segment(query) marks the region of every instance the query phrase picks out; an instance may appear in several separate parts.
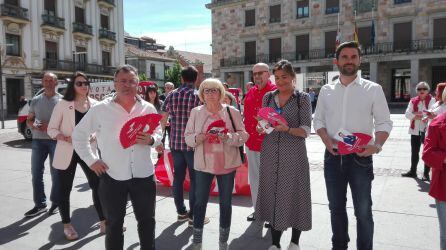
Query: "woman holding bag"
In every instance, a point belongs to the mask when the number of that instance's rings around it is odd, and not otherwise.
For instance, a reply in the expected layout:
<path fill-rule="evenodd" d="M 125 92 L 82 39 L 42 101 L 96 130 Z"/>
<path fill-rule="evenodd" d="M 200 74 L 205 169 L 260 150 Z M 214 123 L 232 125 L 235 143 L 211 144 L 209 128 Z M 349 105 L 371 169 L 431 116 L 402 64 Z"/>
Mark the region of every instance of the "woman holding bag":
<path fill-rule="evenodd" d="M 78 235 L 71 223 L 70 212 L 70 195 L 76 170 L 77 164 L 80 164 L 87 178 L 89 186 L 92 190 L 93 202 L 98 214 L 100 222 L 100 233 L 105 233 L 105 219 L 99 199 L 98 192 L 99 177 L 89 168 L 85 162 L 81 160 L 73 148 L 71 140 L 71 135 L 74 128 L 88 111 L 90 107 L 96 103 L 96 101 L 88 97 L 90 86 L 87 76 L 83 73 L 77 71 L 70 82 L 67 87 L 66 92 L 63 98 L 54 108 L 48 127 L 47 132 L 50 137 L 57 140 L 57 143 L 53 162 L 53 166 L 58 172 L 57 176 L 60 180 L 61 187 L 59 208 L 62 221 L 64 228 L 64 235 L 69 240 L 74 240 L 78 239 Z"/>
<path fill-rule="evenodd" d="M 240 112 L 234 108 L 221 103 L 225 94 L 225 90 L 223 85 L 218 79 L 207 79 L 201 83 L 199 90 L 199 98 L 205 104 L 192 109 L 185 131 L 185 140 L 188 145 L 194 148 L 194 159 L 196 200 L 194 206 L 194 216 L 193 225 L 194 229 L 193 240 L 193 249 L 201 249 L 202 242 L 203 225 L 212 182 L 215 176 L 217 179 L 220 203 L 220 230 L 219 245 L 220 249 L 228 249 L 227 241 L 229 236 L 231 222 L 232 204 L 232 191 L 234 187 L 235 169 L 242 164 L 239 148 L 247 141 L 248 135 L 245 130 Z"/>
<path fill-rule="evenodd" d="M 271 133 L 266 135 L 262 145 L 260 157 L 260 175 L 259 190 L 256 205 L 256 217 L 261 221 L 270 222 L 272 241 L 272 245 L 269 250 L 281 249 L 280 242 L 282 232 L 289 228 L 292 228 L 291 242 L 287 250 L 299 250 L 299 240 L 301 232 L 310 230 L 312 226 L 310 182 L 309 162 L 307 156 L 305 140 L 310 134 L 311 118 L 312 112 L 310 99 L 308 94 L 296 90 L 293 85 L 295 74 L 291 63 L 283 59 L 275 65 L 273 69 L 277 90 L 267 93 L 263 99 L 263 107 L 271 107 L 285 119 L 287 124 L 279 122 Z M 259 125 L 256 130 L 260 133 L 265 133 Z"/>

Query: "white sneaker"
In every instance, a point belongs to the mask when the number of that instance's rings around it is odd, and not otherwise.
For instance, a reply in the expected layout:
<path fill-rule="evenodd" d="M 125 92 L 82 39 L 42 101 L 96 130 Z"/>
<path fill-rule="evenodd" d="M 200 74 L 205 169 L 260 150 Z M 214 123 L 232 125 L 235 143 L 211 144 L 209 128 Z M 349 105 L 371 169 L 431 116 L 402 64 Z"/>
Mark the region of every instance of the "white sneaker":
<path fill-rule="evenodd" d="M 299 246 L 292 242 L 291 242 L 289 246 L 288 245 L 288 250 L 300 250 L 300 247 Z"/>
<path fill-rule="evenodd" d="M 268 250 L 280 250 L 281 248 L 276 247 L 278 246 L 273 245 L 269 247 Z"/>

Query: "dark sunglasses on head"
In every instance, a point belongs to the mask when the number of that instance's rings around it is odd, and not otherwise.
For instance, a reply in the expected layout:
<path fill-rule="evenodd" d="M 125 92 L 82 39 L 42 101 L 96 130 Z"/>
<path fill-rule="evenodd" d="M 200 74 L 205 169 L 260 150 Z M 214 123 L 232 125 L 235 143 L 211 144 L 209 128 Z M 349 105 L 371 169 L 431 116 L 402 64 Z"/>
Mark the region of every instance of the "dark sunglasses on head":
<path fill-rule="evenodd" d="M 426 91 L 429 89 L 426 88 L 417 88 L 417 91 L 424 91 L 422 90 Z"/>
<path fill-rule="evenodd" d="M 81 87 L 82 85 L 85 86 L 90 86 L 90 82 L 86 81 L 78 81 L 74 83 L 76 86 Z"/>

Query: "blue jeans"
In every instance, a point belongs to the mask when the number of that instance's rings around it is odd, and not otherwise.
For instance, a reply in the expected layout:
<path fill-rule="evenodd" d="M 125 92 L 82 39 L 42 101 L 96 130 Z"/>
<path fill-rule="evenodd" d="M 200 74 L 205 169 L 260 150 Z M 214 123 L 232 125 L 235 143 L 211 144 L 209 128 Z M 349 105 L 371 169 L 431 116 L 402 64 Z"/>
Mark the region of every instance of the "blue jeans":
<path fill-rule="evenodd" d="M 194 151 L 187 151 L 171 150 L 174 166 L 173 196 L 178 215 L 179 214 L 185 214 L 187 211 L 184 203 L 183 190 L 183 186 L 186 174 L 186 169 L 188 169 L 190 178 L 189 203 L 190 211 L 189 217 L 192 218 L 194 213 L 193 209 L 195 201 L 195 181 L 194 158 Z"/>
<path fill-rule="evenodd" d="M 324 160 L 324 174 L 331 217 L 332 235 L 332 242 L 333 250 L 347 249 L 349 240 L 348 229 L 348 219 L 346 210 L 347 192 L 347 185 L 350 185 L 357 224 L 357 250 L 369 250 L 373 249 L 373 245 L 374 223 L 372 213 L 371 185 L 374 178 L 372 156 L 366 157 L 360 157 L 355 154 L 340 156 L 334 156 L 326 150 Z"/>
<path fill-rule="evenodd" d="M 441 201 L 436 199 L 436 207 L 439 221 L 440 231 L 440 249 L 442 250 L 446 250 L 446 202 Z"/>
<path fill-rule="evenodd" d="M 235 171 L 228 174 L 220 175 L 216 175 L 204 172 L 200 171 L 196 171 L 196 201 L 194 207 L 195 214 L 194 215 L 194 228 L 202 229 L 204 224 L 204 220 L 212 182 L 215 175 L 217 180 L 219 196 L 220 214 L 220 228 L 226 229 L 230 228 L 231 224 L 232 208 L 232 193 L 234 185 Z"/>
<path fill-rule="evenodd" d="M 57 142 L 55 140 L 45 139 L 33 139 L 32 142 L 31 169 L 32 176 L 33 194 L 33 199 L 36 207 L 41 207 L 46 206 L 46 198 L 44 188 L 43 175 L 45 167 L 44 164 L 49 154 L 50 160 L 50 169 L 52 184 L 50 198 L 53 204 L 57 205 L 59 200 L 59 190 L 60 192 L 59 178 L 57 178 L 57 170 L 52 167 L 52 163 Z"/>

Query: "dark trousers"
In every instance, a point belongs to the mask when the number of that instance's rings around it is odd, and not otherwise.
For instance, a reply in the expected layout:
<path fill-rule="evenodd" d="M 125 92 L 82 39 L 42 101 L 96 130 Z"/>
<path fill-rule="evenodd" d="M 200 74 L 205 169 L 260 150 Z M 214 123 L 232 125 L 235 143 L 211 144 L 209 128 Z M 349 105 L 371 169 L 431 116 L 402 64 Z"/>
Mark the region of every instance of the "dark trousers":
<path fill-rule="evenodd" d="M 372 213 L 371 185 L 374 178 L 372 156 L 366 157 L 360 157 L 355 154 L 340 156 L 331 154 L 326 150 L 324 160 L 324 174 L 331 216 L 332 236 L 332 242 L 333 250 L 344 250 L 348 248 L 349 237 L 348 232 L 348 218 L 346 208 L 346 200 L 347 186 L 349 185 L 351 190 L 354 208 L 354 212 L 357 222 L 357 250 L 373 250 L 373 245 L 374 223 Z"/>
<path fill-rule="evenodd" d="M 99 196 L 103 205 L 104 210 L 107 221 L 105 241 L 105 245 L 106 249 L 123 249 L 124 240 L 123 233 L 123 224 L 126 211 L 127 198 L 129 194 L 131 200 L 135 217 L 137 221 L 140 244 L 140 249 L 145 250 L 150 250 L 155 249 L 155 209 L 156 187 L 155 181 L 153 175 L 145 178 L 134 178 L 124 181 L 119 181 L 112 178 L 107 174 L 103 174 L 100 178 L 99 185 Z"/>
<path fill-rule="evenodd" d="M 413 174 L 417 172 L 417 167 L 419 160 L 419 153 L 421 148 L 421 144 L 424 144 L 425 134 L 423 131 L 420 135 L 411 135 L 411 166 L 410 170 Z M 424 168 L 424 176 L 425 176 L 429 175 L 430 169 L 425 163 Z"/>
<path fill-rule="evenodd" d="M 228 174 L 220 175 L 216 175 L 200 171 L 195 171 L 196 185 L 196 201 L 194 207 L 194 228 L 202 229 L 204 225 L 204 220 L 210 192 L 212 182 L 215 176 L 217 180 L 219 195 L 220 217 L 220 228 L 226 229 L 230 228 L 231 224 L 232 210 L 232 193 L 234 185 L 235 171 Z"/>
<path fill-rule="evenodd" d="M 163 135 L 161 142 L 164 144 L 165 144 L 165 140 L 168 135 L 170 136 L 170 126 L 166 126 Z"/>
<path fill-rule="evenodd" d="M 105 220 L 102 207 L 99 198 L 98 191 L 99 181 L 99 177 L 89 168 L 85 162 L 80 159 L 76 152 L 74 152 L 70 163 L 66 170 L 58 170 L 58 176 L 61 189 L 60 192 L 60 198 L 59 207 L 62 223 L 66 224 L 71 222 L 70 215 L 70 195 L 72 188 L 74 178 L 76 172 L 77 164 L 80 164 L 82 169 L 86 176 L 90 187 L 92 189 L 92 193 L 93 203 L 96 209 L 100 221 Z"/>
<path fill-rule="evenodd" d="M 174 166 L 173 196 L 178 215 L 179 214 L 185 214 L 187 211 L 184 203 L 183 190 L 183 186 L 186 175 L 186 170 L 190 171 L 189 172 L 190 181 L 189 200 L 190 213 L 189 215 L 191 219 L 194 213 L 195 193 L 195 181 L 194 158 L 194 151 L 187 151 L 171 150 Z"/>

